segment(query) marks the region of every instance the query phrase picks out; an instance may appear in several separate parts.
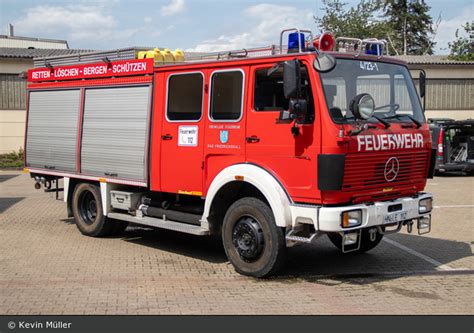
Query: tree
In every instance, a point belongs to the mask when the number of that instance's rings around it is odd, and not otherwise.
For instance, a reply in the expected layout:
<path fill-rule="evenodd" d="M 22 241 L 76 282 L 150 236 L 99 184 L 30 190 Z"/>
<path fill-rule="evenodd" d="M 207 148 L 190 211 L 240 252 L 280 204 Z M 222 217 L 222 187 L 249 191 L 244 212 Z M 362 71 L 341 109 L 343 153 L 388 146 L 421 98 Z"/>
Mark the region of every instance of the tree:
<path fill-rule="evenodd" d="M 474 23 L 465 22 L 467 23 L 462 27 L 469 37 L 464 37 L 459 35 L 459 29 L 457 29 L 455 35 L 456 39 L 452 43 L 448 43 L 450 51 L 449 59 L 461 61 L 474 61 L 474 56 L 473 43 L 470 38 L 474 32 Z"/>
<path fill-rule="evenodd" d="M 434 33 L 433 20 L 429 13 L 430 7 L 422 0 L 363 0 L 355 7 L 347 9 L 343 0 L 323 0 L 323 10 L 325 14 L 320 18 L 314 17 L 321 30 L 332 31 L 337 36 L 342 36 L 360 38 L 374 37 L 380 39 L 386 39 L 389 45 L 388 49 L 391 54 L 409 54 L 414 55 L 433 54 L 434 43 L 431 38 Z"/>
<path fill-rule="evenodd" d="M 383 11 L 383 16 L 387 19 L 387 23 L 389 28 L 388 38 L 392 47 L 391 51 L 397 54 L 414 55 L 433 54 L 433 48 L 435 44 L 430 38 L 433 33 L 433 20 L 429 12 L 430 7 L 426 4 L 424 0 L 381 0 L 378 7 Z"/>
<path fill-rule="evenodd" d="M 323 8 L 320 9 L 326 13 L 320 18 L 314 17 L 315 21 L 322 31 L 329 31 L 338 36 L 350 37 L 363 39 L 371 37 L 380 38 L 384 38 L 387 32 L 387 25 L 385 21 L 375 19 L 375 13 L 379 7 L 378 0 L 362 0 L 357 6 L 346 9 L 347 3 L 342 2 L 342 0 L 323 0 Z"/>

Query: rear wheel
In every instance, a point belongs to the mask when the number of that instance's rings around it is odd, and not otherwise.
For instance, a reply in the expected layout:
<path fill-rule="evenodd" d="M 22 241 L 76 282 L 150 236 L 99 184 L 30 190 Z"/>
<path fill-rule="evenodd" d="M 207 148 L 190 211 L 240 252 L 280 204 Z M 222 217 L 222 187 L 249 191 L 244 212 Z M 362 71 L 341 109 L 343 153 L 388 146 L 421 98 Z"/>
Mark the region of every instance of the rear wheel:
<path fill-rule="evenodd" d="M 370 238 L 370 234 L 369 232 L 370 228 L 366 228 L 361 230 L 361 239 L 360 248 L 357 250 L 348 253 L 363 253 L 371 250 L 377 246 L 381 241 L 384 236 L 377 232 L 373 242 Z M 328 233 L 327 235 L 329 239 L 333 244 L 337 248 L 342 251 L 342 236 L 338 233 Z"/>
<path fill-rule="evenodd" d="M 227 257 L 234 267 L 237 272 L 246 275 L 258 277 L 264 277 L 275 273 L 281 268 L 284 263 L 286 255 L 286 248 L 285 237 L 283 229 L 276 226 L 273 214 L 269 206 L 260 200 L 255 198 L 243 198 L 234 203 L 228 210 L 225 216 L 223 226 L 222 233 L 223 243 Z"/>
<path fill-rule="evenodd" d="M 111 220 L 104 216 L 102 206 L 101 196 L 99 187 L 93 184 L 83 183 L 77 186 L 74 192 L 73 197 L 72 209 L 76 224 L 81 233 L 88 236 L 98 237 L 117 234 L 123 232 L 127 226 L 127 222 Z"/>

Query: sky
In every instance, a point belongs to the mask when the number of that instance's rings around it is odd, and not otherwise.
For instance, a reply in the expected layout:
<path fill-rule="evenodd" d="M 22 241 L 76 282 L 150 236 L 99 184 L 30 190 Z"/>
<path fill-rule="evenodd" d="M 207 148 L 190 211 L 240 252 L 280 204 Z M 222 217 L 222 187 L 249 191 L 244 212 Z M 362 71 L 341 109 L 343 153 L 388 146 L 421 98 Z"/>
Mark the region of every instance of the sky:
<path fill-rule="evenodd" d="M 178 48 L 190 51 L 214 51 L 263 46 L 279 43 L 279 33 L 283 28 L 306 28 L 317 33 L 318 29 L 312 15 L 322 17 L 322 0 L 265 1 L 235 0 L 220 1 L 216 0 L 43 0 L 0 0 L 0 34 L 7 34 L 9 22 L 14 25 L 15 35 L 21 36 L 67 40 L 70 48 L 102 50 L 136 46 Z M 449 54 L 448 43 L 454 39 L 456 29 L 474 17 L 474 0 L 427 0 L 434 22 L 441 13 L 442 19 L 435 39 L 436 43 L 435 54 Z M 358 0 L 345 0 L 350 5 L 356 5 Z"/>

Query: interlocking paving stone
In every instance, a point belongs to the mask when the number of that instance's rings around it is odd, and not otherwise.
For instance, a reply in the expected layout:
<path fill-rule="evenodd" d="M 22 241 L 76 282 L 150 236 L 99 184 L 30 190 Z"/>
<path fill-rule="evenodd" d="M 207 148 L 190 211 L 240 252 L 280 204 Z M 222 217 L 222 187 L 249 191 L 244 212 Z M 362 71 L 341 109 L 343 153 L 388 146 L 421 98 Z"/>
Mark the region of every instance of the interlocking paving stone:
<path fill-rule="evenodd" d="M 385 242 L 372 251 L 362 255 L 340 254 L 325 237 L 320 238 L 317 244 L 300 246 L 289 249 L 288 263 L 280 275 L 269 279 L 256 279 L 238 275 L 227 261 L 222 247 L 215 239 L 131 226 L 120 237 L 92 238 L 81 235 L 74 224 L 74 220 L 67 217 L 65 203 L 54 200 L 54 194 L 34 190 L 32 181 L 28 175 L 10 171 L 0 171 L 0 292 L 0 314 L 444 314 L 474 314 L 472 240 L 474 208 L 439 208 L 434 211 L 432 232 L 424 236 L 404 232 L 388 237 L 399 243 L 459 271 L 438 272 L 433 264 Z M 427 190 L 435 194 L 435 205 L 474 205 L 474 177 L 437 177 L 429 182 Z"/>

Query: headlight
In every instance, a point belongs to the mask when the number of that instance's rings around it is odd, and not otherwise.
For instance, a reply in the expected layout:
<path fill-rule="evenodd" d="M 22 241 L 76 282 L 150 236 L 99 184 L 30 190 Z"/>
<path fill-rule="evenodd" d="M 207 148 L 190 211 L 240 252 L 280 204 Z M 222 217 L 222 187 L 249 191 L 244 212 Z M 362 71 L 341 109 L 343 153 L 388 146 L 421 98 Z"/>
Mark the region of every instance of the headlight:
<path fill-rule="evenodd" d="M 364 93 L 358 95 L 351 100 L 349 108 L 356 118 L 366 120 L 372 117 L 374 113 L 375 109 L 375 103 L 373 99 L 370 94 Z"/>
<path fill-rule="evenodd" d="M 358 226 L 362 224 L 362 210 L 354 210 L 350 211 L 342 212 L 341 217 L 341 226 L 344 228 L 348 228 Z"/>
<path fill-rule="evenodd" d="M 422 214 L 431 212 L 432 208 L 432 198 L 426 198 L 419 201 L 419 213 Z"/>

